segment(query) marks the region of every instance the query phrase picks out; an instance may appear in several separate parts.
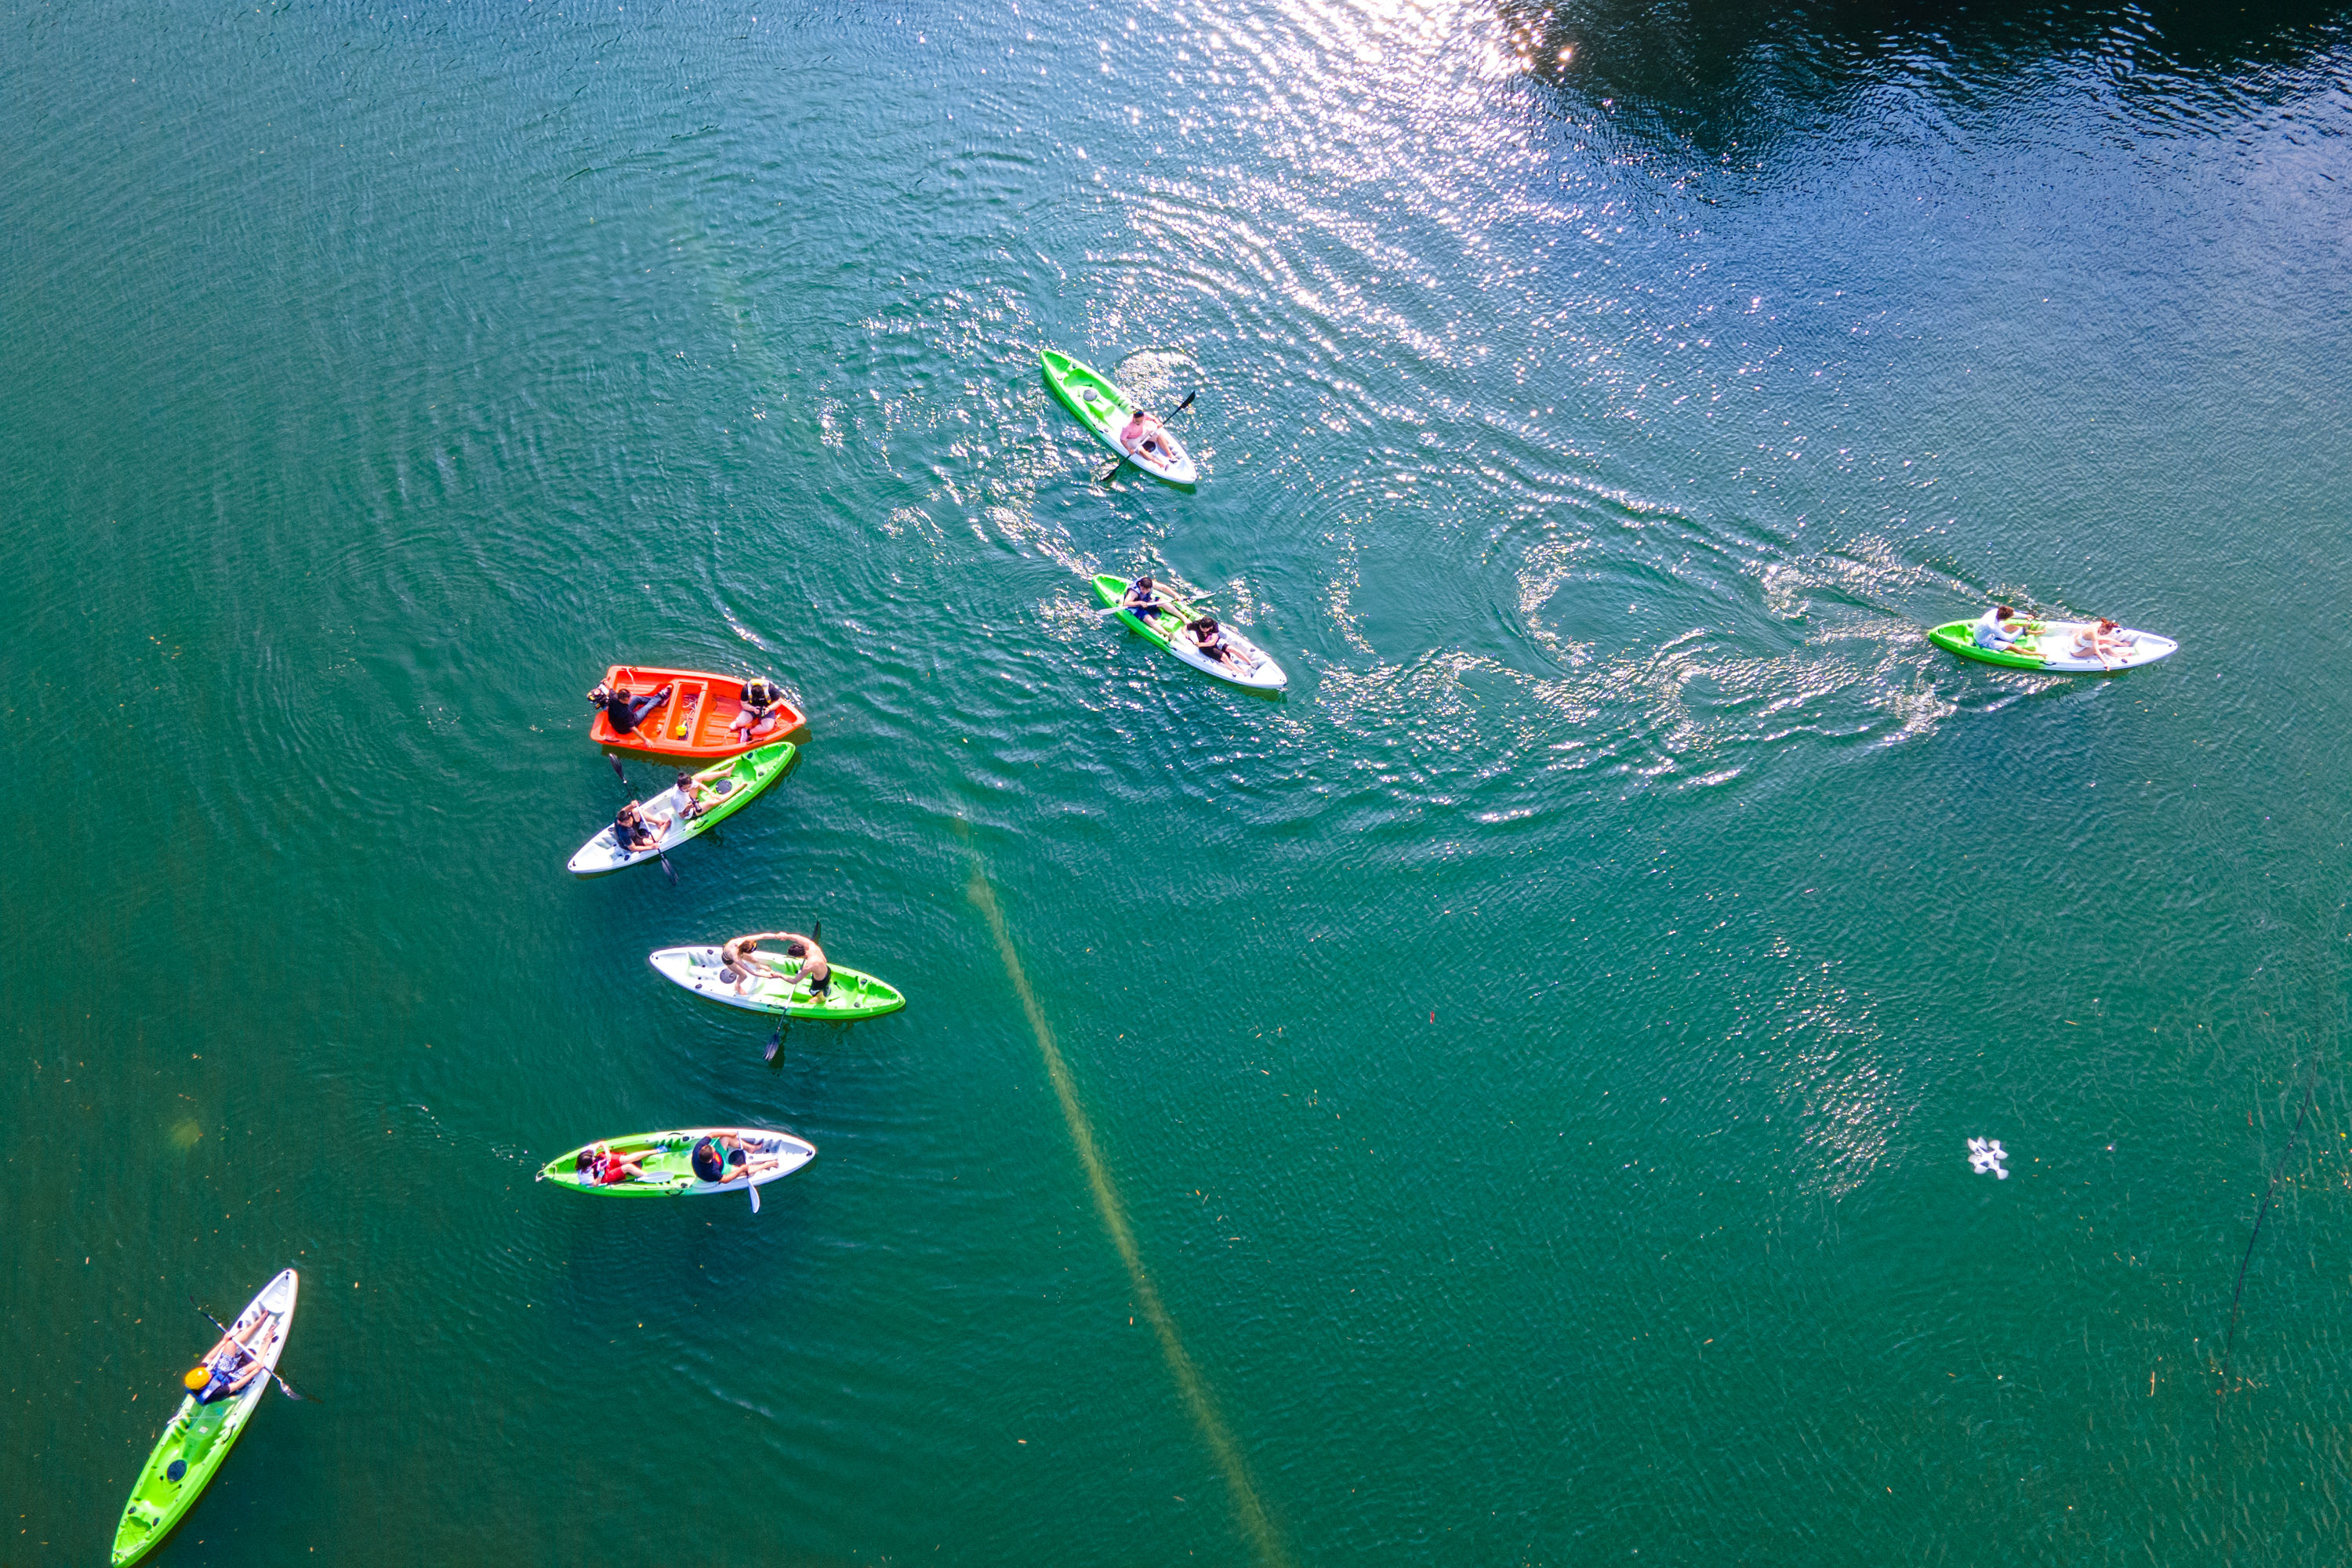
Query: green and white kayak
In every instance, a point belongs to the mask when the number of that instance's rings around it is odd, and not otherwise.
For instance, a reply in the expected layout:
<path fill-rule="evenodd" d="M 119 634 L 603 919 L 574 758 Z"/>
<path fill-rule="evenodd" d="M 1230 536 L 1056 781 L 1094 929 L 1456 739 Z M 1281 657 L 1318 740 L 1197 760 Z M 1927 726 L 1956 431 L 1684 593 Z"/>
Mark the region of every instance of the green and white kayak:
<path fill-rule="evenodd" d="M 660 824 L 656 847 L 624 852 L 617 847 L 614 826 L 609 823 L 570 858 L 566 869 L 582 878 L 607 874 L 650 858 L 659 851 L 671 850 L 718 825 L 792 770 L 797 762 L 798 749 L 790 742 L 781 742 L 760 747 L 698 773 L 718 798 L 707 802 L 699 816 L 683 817 L 684 796 L 675 784 L 642 804 L 641 813 L 649 823 Z"/>
<path fill-rule="evenodd" d="M 876 977 L 835 964 L 824 994 L 815 996 L 805 984 L 758 972 L 748 975 L 722 963 L 719 947 L 692 946 L 656 950 L 647 961 L 661 974 L 688 991 L 721 1005 L 772 1016 L 784 1015 L 795 1019 L 848 1022 L 876 1017 L 900 1010 L 907 1004 L 903 994 Z M 762 952 L 759 957 L 778 968 L 796 974 L 801 962 L 782 954 Z"/>
<path fill-rule="evenodd" d="M 159 1545 L 192 1508 L 217 1470 L 272 1384 L 271 1377 L 284 1348 L 297 1302 L 298 1273 L 289 1268 L 274 1278 L 230 1325 L 241 1336 L 266 1319 L 259 1339 L 247 1341 L 266 1371 L 236 1394 L 201 1405 L 192 1394 L 184 1398 L 142 1467 L 119 1522 L 111 1560 L 116 1568 L 138 1562 Z"/>
<path fill-rule="evenodd" d="M 1999 666 L 2055 673 L 2112 673 L 2160 661 L 2178 650 L 2178 642 L 2146 631 L 2120 629 L 2108 634 L 2116 650 L 2103 657 L 2076 651 L 2078 637 L 2086 635 L 2095 623 L 2083 621 L 2028 621 L 2026 634 L 2003 648 L 1984 648 L 1974 641 L 1975 622 L 1963 619 L 1934 627 L 1926 634 L 1933 644 L 1960 657 Z"/>
<path fill-rule="evenodd" d="M 1223 681 L 1253 690 L 1280 693 L 1286 689 L 1286 675 L 1274 659 L 1232 627 L 1220 626 L 1229 655 L 1224 660 L 1203 655 L 1185 626 L 1201 616 L 1198 609 L 1161 585 L 1158 594 L 1168 608 L 1142 616 L 1127 608 L 1118 608 L 1117 618 L 1128 627 L 1190 666 Z M 1106 605 L 1119 606 L 1129 587 L 1129 580 L 1105 573 L 1093 577 L 1094 589 Z"/>
<path fill-rule="evenodd" d="M 597 1194 L 625 1197 L 653 1197 L 705 1194 L 760 1186 L 794 1173 L 816 1155 L 814 1146 L 791 1134 L 756 1128 L 700 1128 L 647 1133 L 601 1141 L 558 1156 L 537 1173 L 536 1179 Z M 740 1139 L 750 1152 L 749 1177 L 717 1183 L 702 1180 L 693 1169 L 692 1152 L 701 1139 L 730 1134 Z M 605 1152 L 630 1157 L 644 1170 L 644 1176 L 599 1181 L 593 1156 Z"/>
<path fill-rule="evenodd" d="M 1137 405 L 1119 387 L 1094 369 L 1057 351 L 1045 350 L 1041 356 L 1045 378 L 1052 393 L 1115 454 L 1169 483 L 1189 489 L 1197 484 L 1198 473 L 1194 463 L 1177 438 L 1163 426 L 1156 439 L 1165 443 L 1166 451 L 1129 450 L 1119 443 L 1118 432 Z"/>

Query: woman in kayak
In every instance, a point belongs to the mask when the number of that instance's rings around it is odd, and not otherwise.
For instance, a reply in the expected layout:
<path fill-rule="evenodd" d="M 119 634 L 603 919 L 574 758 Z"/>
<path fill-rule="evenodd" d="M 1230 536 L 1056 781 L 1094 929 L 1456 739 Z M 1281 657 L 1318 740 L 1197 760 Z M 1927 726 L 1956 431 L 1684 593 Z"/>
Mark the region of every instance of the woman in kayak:
<path fill-rule="evenodd" d="M 1212 660 L 1231 665 L 1238 665 L 1238 658 L 1226 642 L 1216 620 L 1209 616 L 1188 624 L 1187 629 L 1199 651 Z"/>
<path fill-rule="evenodd" d="M 731 739 L 740 743 L 748 743 L 752 737 L 775 721 L 782 700 L 781 692 L 763 679 L 755 679 L 744 684 L 740 700 L 740 710 L 729 725 Z"/>
<path fill-rule="evenodd" d="M 1130 419 L 1119 433 L 1118 443 L 1129 454 L 1146 456 L 1157 462 L 1166 462 L 1171 456 L 1164 439 L 1164 431 L 1157 419 L 1138 407 L 1132 411 Z"/>
<path fill-rule="evenodd" d="M 610 686 L 601 681 L 587 695 L 592 704 L 604 711 L 614 732 L 623 735 L 632 732 L 644 719 L 668 700 L 672 688 L 666 686 L 656 692 L 642 698 L 632 698 L 625 686 Z"/>
<path fill-rule="evenodd" d="M 183 1379 L 184 1386 L 193 1394 L 200 1405 L 239 1393 L 265 1371 L 253 1344 L 272 1321 L 267 1314 L 257 1316 L 246 1329 L 226 1333 Z"/>
<path fill-rule="evenodd" d="M 1159 594 L 1151 576 L 1147 574 L 1138 576 L 1123 596 L 1119 607 L 1134 613 L 1139 620 L 1149 623 L 1154 614 L 1171 613 L 1169 605 Z"/>
<path fill-rule="evenodd" d="M 2120 659 L 2126 655 L 2126 639 L 2113 620 L 2103 617 L 2078 629 L 2074 639 L 2073 655 L 2079 658 L 2096 658 L 2104 664 L 2111 659 Z"/>
<path fill-rule="evenodd" d="M 783 941 L 789 933 L 761 932 L 737 937 L 721 947 L 721 981 L 733 981 L 738 995 L 746 994 L 764 978 L 773 978 L 790 982 L 793 976 L 773 965 L 756 951 L 759 942 L 765 940 Z"/>
<path fill-rule="evenodd" d="M 1974 624 L 1973 639 L 1978 647 L 1992 651 L 2005 651 L 2029 633 L 2030 627 L 2006 605 L 1996 604 Z"/>
<path fill-rule="evenodd" d="M 730 759 L 699 773 L 681 770 L 677 776 L 676 788 L 684 802 L 680 816 L 683 820 L 690 821 L 703 815 L 710 804 L 721 797 L 710 782 L 732 769 L 734 760 Z"/>

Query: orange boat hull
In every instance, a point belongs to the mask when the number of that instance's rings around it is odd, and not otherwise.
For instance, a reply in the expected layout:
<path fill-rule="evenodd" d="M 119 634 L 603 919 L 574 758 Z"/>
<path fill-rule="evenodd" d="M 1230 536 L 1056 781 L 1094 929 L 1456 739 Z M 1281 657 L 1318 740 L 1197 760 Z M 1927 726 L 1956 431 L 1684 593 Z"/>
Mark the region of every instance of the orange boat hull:
<path fill-rule="evenodd" d="M 776 704 L 764 723 L 748 735 L 728 727 L 741 711 L 742 679 L 709 672 L 646 667 L 614 666 L 605 673 L 605 684 L 624 686 L 640 697 L 670 686 L 669 700 L 626 735 L 615 733 L 605 711 L 595 712 L 591 736 L 604 752 L 650 760 L 709 761 L 735 756 L 751 748 L 786 739 L 799 745 L 808 739 L 807 717 L 788 700 Z"/>

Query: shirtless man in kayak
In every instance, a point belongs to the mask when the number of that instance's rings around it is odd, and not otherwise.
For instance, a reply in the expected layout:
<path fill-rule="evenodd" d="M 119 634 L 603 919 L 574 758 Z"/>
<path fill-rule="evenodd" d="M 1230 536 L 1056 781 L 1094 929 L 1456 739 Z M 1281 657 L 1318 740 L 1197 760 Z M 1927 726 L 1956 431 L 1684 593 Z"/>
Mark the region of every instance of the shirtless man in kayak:
<path fill-rule="evenodd" d="M 794 984 L 807 984 L 813 997 L 823 997 L 830 987 L 831 968 L 824 952 L 814 937 L 793 932 L 773 933 L 783 942 L 785 954 L 800 961 L 797 972 L 792 978 Z"/>

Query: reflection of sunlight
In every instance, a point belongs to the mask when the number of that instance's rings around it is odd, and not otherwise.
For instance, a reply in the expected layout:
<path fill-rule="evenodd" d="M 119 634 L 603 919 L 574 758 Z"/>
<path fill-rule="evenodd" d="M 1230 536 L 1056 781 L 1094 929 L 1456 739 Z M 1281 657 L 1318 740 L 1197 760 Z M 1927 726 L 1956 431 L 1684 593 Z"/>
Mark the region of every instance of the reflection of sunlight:
<path fill-rule="evenodd" d="M 1811 1158 L 1808 1184 L 1835 1198 L 1859 1186 L 1883 1159 L 1898 1117 L 1900 1085 L 1894 1064 L 1882 1057 L 1882 1038 L 1867 999 L 1854 996 L 1834 979 L 1832 963 L 1811 962 L 1794 952 L 1786 939 L 1775 939 L 1770 955 L 1793 970 L 1766 1017 L 1733 1033 L 1758 1041 L 1782 1095 L 1793 1103 Z"/>

